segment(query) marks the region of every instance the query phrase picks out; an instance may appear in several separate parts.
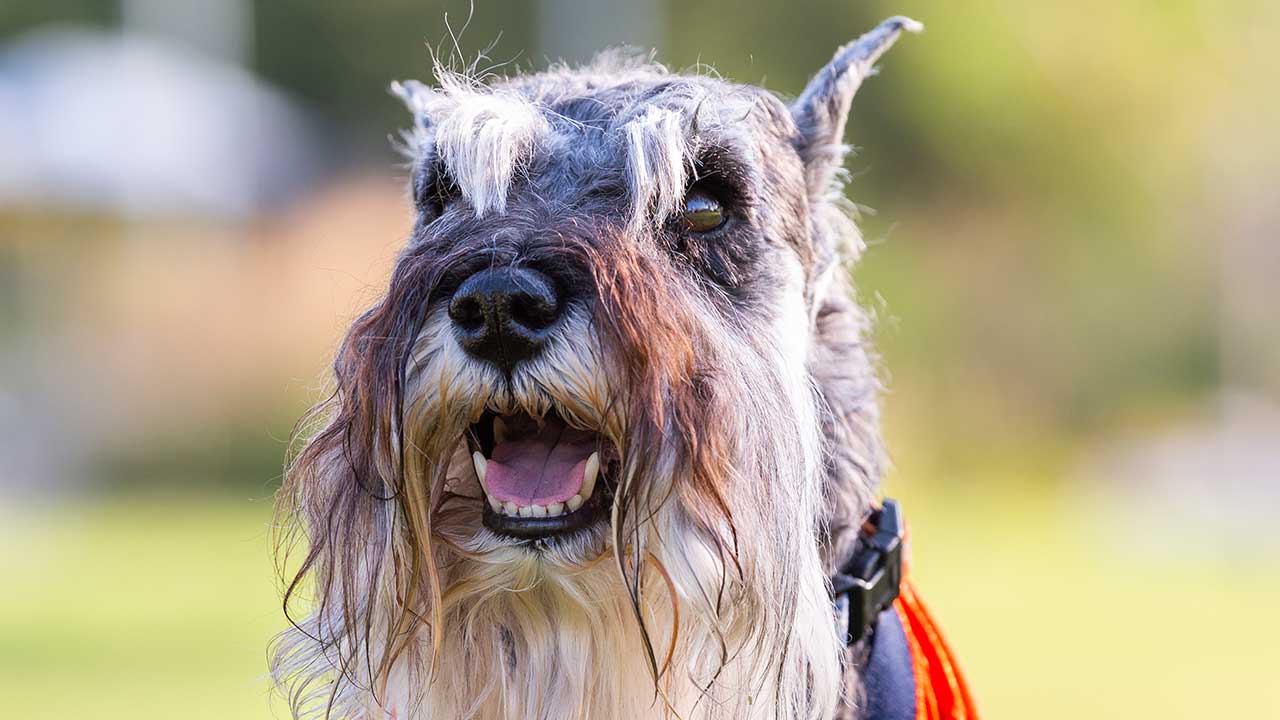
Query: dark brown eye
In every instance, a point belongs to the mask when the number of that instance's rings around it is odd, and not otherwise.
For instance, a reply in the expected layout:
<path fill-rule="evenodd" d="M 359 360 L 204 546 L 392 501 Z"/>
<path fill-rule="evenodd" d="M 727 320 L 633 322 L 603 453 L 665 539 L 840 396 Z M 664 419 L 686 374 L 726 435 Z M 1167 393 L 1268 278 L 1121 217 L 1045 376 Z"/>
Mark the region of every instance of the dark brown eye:
<path fill-rule="evenodd" d="M 692 190 L 686 196 L 682 213 L 683 218 L 690 231 L 702 233 L 714 230 L 724 224 L 725 216 L 720 202 L 707 193 L 699 190 Z"/>

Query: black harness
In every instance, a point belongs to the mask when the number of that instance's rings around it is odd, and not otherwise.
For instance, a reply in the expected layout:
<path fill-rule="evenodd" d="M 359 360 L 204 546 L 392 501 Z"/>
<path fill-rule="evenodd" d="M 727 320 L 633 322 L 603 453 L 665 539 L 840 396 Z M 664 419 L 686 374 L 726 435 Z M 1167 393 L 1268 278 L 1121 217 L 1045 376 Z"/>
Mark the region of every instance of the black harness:
<path fill-rule="evenodd" d="M 902 575 L 902 546 L 905 530 L 899 504 L 896 500 L 885 498 L 880 507 L 872 512 L 864 524 L 852 557 L 831 578 L 832 593 L 836 607 L 838 626 L 847 633 L 846 640 L 849 645 L 857 643 L 872 627 L 881 613 L 890 607 L 898 596 Z"/>
<path fill-rule="evenodd" d="M 892 606 L 899 594 L 903 565 L 902 558 L 905 527 L 898 501 L 885 499 L 880 508 L 872 512 L 862 529 L 852 557 L 830 578 L 838 629 L 844 634 L 848 647 L 865 640 L 869 643 L 865 664 L 860 669 L 860 679 L 864 690 L 858 716 L 864 720 L 914 720 L 916 716 L 916 688 L 914 664 L 909 643 L 900 618 Z"/>

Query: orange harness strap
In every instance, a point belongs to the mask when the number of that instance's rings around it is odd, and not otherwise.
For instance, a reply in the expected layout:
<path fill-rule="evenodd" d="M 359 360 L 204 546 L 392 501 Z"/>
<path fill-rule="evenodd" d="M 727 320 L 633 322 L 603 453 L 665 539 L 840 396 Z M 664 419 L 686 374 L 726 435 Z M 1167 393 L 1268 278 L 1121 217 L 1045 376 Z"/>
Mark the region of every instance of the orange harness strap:
<path fill-rule="evenodd" d="M 973 698 L 952 650 L 910 581 L 904 578 L 900 586 L 900 593 L 893 606 L 901 622 L 912 655 L 916 694 L 916 720 L 978 720 L 979 716 Z"/>

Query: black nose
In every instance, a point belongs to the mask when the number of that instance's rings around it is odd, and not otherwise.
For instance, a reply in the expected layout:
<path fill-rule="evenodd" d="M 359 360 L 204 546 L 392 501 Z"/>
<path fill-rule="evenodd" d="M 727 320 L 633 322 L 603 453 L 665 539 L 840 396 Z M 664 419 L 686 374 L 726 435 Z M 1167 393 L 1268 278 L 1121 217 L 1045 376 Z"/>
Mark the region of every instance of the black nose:
<path fill-rule="evenodd" d="M 482 271 L 468 278 L 452 297 L 448 312 L 462 346 L 472 356 L 509 371 L 517 364 L 536 355 L 545 344 L 549 330 L 562 313 L 561 301 L 550 278 L 533 269 L 508 267 Z"/>

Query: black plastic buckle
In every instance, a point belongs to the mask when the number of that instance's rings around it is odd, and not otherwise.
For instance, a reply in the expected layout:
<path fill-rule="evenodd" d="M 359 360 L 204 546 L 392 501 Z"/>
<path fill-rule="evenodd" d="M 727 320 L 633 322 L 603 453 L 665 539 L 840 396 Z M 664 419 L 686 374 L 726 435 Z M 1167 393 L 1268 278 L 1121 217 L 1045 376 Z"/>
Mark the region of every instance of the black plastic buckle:
<path fill-rule="evenodd" d="M 872 527 L 870 531 L 865 530 L 859 539 L 859 545 L 850 561 L 831 578 L 833 596 L 839 608 L 847 612 L 848 644 L 852 645 L 860 640 L 875 623 L 880 613 L 889 607 L 898 596 L 902 575 L 902 545 L 905 529 L 899 504 L 896 500 L 885 498 L 880 509 L 873 512 L 868 520 Z"/>

